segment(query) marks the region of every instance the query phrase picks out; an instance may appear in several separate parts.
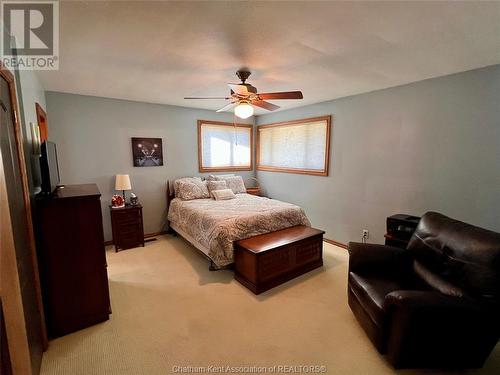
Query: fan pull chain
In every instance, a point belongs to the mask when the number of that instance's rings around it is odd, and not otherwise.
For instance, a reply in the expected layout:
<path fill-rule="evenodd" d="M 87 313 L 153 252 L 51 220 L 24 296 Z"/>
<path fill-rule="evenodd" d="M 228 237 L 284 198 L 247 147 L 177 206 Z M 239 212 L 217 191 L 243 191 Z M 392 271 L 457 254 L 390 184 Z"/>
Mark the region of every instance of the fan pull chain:
<path fill-rule="evenodd" d="M 238 140 L 237 127 L 236 116 L 234 112 L 233 115 L 233 121 L 235 136 L 235 145 L 238 146 Z"/>

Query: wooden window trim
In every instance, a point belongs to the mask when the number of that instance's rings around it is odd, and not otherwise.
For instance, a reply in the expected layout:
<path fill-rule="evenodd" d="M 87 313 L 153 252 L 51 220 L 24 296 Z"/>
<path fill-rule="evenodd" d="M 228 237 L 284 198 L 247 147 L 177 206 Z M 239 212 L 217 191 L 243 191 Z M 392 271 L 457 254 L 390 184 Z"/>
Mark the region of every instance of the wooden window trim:
<path fill-rule="evenodd" d="M 257 128 L 257 139 L 256 160 L 257 170 L 275 172 L 299 174 L 319 176 L 329 176 L 330 147 L 331 125 L 332 116 L 330 115 L 323 116 L 303 119 L 260 125 Z M 326 132 L 325 157 L 324 170 L 317 170 L 289 168 L 266 166 L 260 164 L 260 130 L 263 129 L 275 127 L 290 126 L 300 124 L 310 123 L 319 121 L 326 121 L 327 125 Z"/>
<path fill-rule="evenodd" d="M 244 171 L 252 171 L 254 165 L 253 154 L 254 146 L 253 139 L 254 135 L 253 129 L 253 125 L 249 124 L 235 123 L 222 122 L 216 121 L 202 120 L 198 120 L 197 124 L 198 134 L 198 156 L 199 172 L 203 173 L 212 172 L 221 172 Z M 250 166 L 238 167 L 239 166 L 229 167 L 203 167 L 202 162 L 202 147 L 201 130 L 202 124 L 215 125 L 226 126 L 244 128 L 250 128 Z"/>

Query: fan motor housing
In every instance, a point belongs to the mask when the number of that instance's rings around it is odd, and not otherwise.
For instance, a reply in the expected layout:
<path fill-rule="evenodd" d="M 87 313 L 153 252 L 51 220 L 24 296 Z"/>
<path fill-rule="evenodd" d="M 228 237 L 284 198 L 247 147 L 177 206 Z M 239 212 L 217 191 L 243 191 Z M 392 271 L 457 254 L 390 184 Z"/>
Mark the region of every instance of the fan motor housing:
<path fill-rule="evenodd" d="M 242 84 L 247 87 L 247 90 L 251 93 L 252 93 L 256 94 L 257 92 L 257 88 L 251 85 L 252 84 L 248 84 L 244 83 L 246 84 Z"/>
<path fill-rule="evenodd" d="M 251 74 L 251 72 L 247 70 L 240 70 L 235 73 L 242 82 L 244 84 L 245 82 Z"/>

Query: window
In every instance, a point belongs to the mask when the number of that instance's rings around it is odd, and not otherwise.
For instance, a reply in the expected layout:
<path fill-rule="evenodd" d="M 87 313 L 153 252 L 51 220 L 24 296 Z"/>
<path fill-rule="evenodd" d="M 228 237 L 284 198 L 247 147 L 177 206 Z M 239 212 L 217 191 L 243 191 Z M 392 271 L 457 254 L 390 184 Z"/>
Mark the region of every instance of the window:
<path fill-rule="evenodd" d="M 226 171 L 249 171 L 253 169 L 253 160 L 252 156 L 253 142 L 253 129 L 252 125 L 228 123 L 202 120 L 198 120 L 198 148 L 199 172 Z"/>
<path fill-rule="evenodd" d="M 328 176 L 329 153 L 331 119 L 330 115 L 321 117 L 285 122 L 266 125 L 262 125 L 257 128 L 257 170 L 317 175 L 324 176 Z"/>

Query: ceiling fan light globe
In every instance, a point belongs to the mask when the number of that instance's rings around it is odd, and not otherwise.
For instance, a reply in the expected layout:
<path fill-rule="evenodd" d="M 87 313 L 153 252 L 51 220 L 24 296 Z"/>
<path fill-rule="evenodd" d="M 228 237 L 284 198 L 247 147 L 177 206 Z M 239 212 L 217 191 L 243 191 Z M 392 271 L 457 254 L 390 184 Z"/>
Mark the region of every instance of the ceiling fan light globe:
<path fill-rule="evenodd" d="M 241 103 L 235 107 L 234 112 L 236 116 L 242 119 L 246 119 L 250 117 L 254 114 L 254 110 L 252 106 L 250 104 L 246 103 Z"/>

